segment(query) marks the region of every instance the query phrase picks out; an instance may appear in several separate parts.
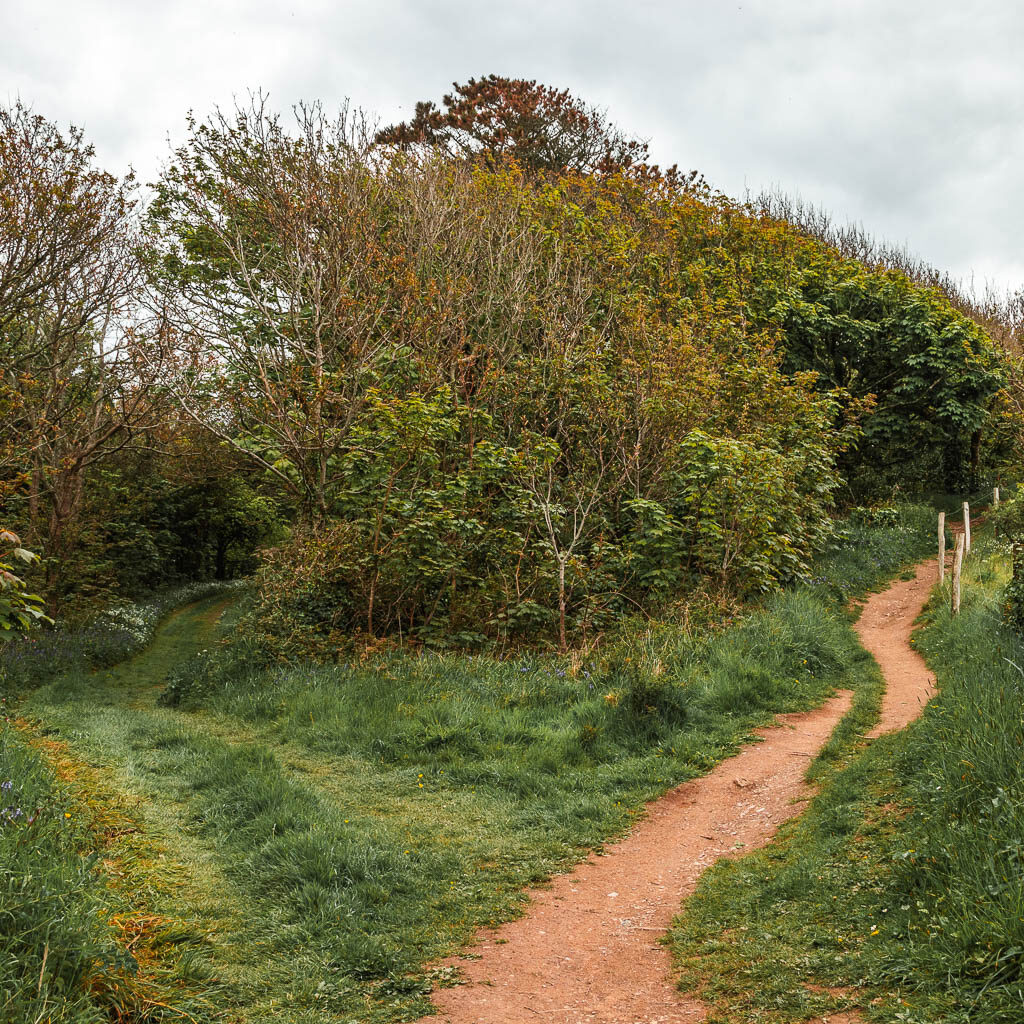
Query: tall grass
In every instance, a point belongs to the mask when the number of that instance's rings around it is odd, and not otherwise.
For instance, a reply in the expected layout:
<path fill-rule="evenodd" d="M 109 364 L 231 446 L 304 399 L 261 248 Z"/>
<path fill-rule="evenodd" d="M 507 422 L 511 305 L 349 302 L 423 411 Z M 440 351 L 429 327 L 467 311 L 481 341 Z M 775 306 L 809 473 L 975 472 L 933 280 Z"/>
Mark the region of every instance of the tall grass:
<path fill-rule="evenodd" d="M 929 505 L 913 504 L 899 504 L 877 509 L 854 509 L 838 525 L 836 542 L 816 562 L 812 574 L 805 584 L 826 594 L 825 599 L 842 603 L 876 589 L 888 581 L 897 570 L 932 553 L 936 545 L 936 510 Z"/>
<path fill-rule="evenodd" d="M 897 767 L 911 773 L 914 815 L 908 820 L 908 848 L 896 852 L 895 883 L 913 899 L 906 951 L 892 956 L 892 971 L 898 975 L 902 967 L 953 986 L 959 1000 L 978 1022 L 1024 1018 L 1024 640 L 1002 623 L 1002 591 L 1007 554 L 990 540 L 974 547 L 968 564 L 966 596 L 960 617 L 952 617 L 945 602 L 934 608 L 918 646 L 942 681 L 942 696 Z"/>

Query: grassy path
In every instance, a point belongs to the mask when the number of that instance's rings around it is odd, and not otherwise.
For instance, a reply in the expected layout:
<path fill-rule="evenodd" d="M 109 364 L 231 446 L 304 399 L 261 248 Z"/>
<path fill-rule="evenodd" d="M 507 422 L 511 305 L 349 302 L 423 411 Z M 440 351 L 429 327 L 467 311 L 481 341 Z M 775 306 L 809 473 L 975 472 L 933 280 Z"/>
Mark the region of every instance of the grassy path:
<path fill-rule="evenodd" d="M 161 743 L 188 728 L 180 713 L 156 705 L 170 669 L 217 639 L 221 617 L 232 601 L 218 595 L 177 611 L 162 624 L 151 646 L 138 656 L 110 670 L 62 680 L 38 692 L 23 710 L 23 725 L 89 814 L 99 836 L 104 865 L 112 887 L 128 894 L 135 911 L 120 922 L 127 943 L 146 972 L 156 978 L 163 974 L 205 993 L 219 1006 L 233 1006 L 229 1020 L 260 1021 L 276 1016 L 274 994 L 267 982 L 276 974 L 286 984 L 288 974 L 267 964 L 268 937 L 244 892 L 225 871 L 222 858 L 196 834 L 181 780 L 161 769 Z"/>
<path fill-rule="evenodd" d="M 514 914 L 521 899 L 518 888 L 539 875 L 532 844 L 514 836 L 497 843 L 486 834 L 509 815 L 508 801 L 452 791 L 439 807 L 436 794 L 408 786 L 408 768 L 368 772 L 361 758 L 337 756 L 282 740 L 271 723 L 251 723 L 226 713 L 180 711 L 159 706 L 157 700 L 173 668 L 218 640 L 231 598 L 213 597 L 177 611 L 163 623 L 149 649 L 111 670 L 59 679 L 36 692 L 23 706 L 21 725 L 91 817 L 111 886 L 128 896 L 135 910 L 118 924 L 147 974 L 156 980 L 162 975 L 200 990 L 232 1021 L 396 1020 L 423 1007 L 424 983 L 368 986 L 332 985 L 337 953 L 303 917 L 324 917 L 315 893 L 298 915 L 276 889 L 274 879 L 299 867 L 287 861 L 261 871 L 267 887 L 254 888 L 247 860 L 258 860 L 262 836 L 247 836 L 239 850 L 222 829 L 206 827 L 224 811 L 215 805 L 225 792 L 253 785 L 238 798 L 256 816 L 284 792 L 284 806 L 271 806 L 271 831 L 289 828 L 296 806 L 329 825 L 328 848 L 294 851 L 294 859 L 345 858 L 336 841 L 340 826 L 372 823 L 378 841 L 428 861 L 432 847 L 456 848 L 469 870 L 460 887 L 475 921 Z M 495 885 L 491 877 L 496 857 L 521 867 L 512 885 Z M 360 954 L 374 973 L 388 975 L 387 951 L 374 950 L 372 940 Z M 469 936 L 466 911 L 443 915 L 452 919 L 448 931 L 463 939 Z M 203 800 L 205 777 L 220 771 L 212 799 Z M 447 875 L 458 876 L 459 864 L 449 856 Z M 406 966 L 397 960 L 390 974 L 403 975 Z M 445 942 L 441 931 L 430 942 Z"/>

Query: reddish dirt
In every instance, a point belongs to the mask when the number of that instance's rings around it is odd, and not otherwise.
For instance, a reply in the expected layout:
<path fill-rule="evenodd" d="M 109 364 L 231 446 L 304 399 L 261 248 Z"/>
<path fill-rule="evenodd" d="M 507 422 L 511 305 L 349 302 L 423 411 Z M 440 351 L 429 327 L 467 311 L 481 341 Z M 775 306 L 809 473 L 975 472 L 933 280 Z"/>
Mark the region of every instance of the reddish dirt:
<path fill-rule="evenodd" d="M 702 1003 L 679 993 L 670 979 L 670 955 L 658 941 L 705 869 L 720 858 L 766 845 L 782 822 L 798 814 L 813 791 L 803 780 L 809 762 L 850 707 L 851 695 L 844 691 L 816 711 L 780 716 L 778 725 L 758 731 L 763 740 L 719 765 L 711 774 L 684 784 L 648 806 L 646 816 L 625 839 L 533 894 L 528 916 L 483 934 L 472 951 L 480 959 L 454 960 L 467 984 L 435 991 L 433 999 L 441 1014 L 423 1021 L 458 1024 L 515 1024 L 544 1019 L 562 1024 L 678 1024 L 704 1019 Z"/>
<path fill-rule="evenodd" d="M 672 982 L 669 953 L 658 941 L 705 869 L 722 857 L 739 855 L 769 842 L 782 822 L 799 814 L 813 791 L 804 779 L 807 765 L 851 706 L 851 694 L 845 690 L 814 711 L 780 716 L 775 726 L 757 731 L 762 740 L 721 764 L 707 776 L 688 782 L 647 806 L 647 815 L 626 838 L 534 893 L 526 917 L 482 934 L 468 956 L 447 962 L 458 967 L 465 983 L 432 994 L 439 1015 L 421 1019 L 420 1024 L 519 1024 L 542 1019 L 563 1024 L 687 1024 L 704 1020 L 708 1009 L 698 999 L 680 993 Z M 934 678 L 909 643 L 911 629 L 936 578 L 935 563 L 921 564 L 913 580 L 901 581 L 867 601 L 857 627 L 863 643 L 878 660 L 888 684 L 877 735 L 899 729 L 916 717 L 934 690 Z M 839 1024 L 861 1020 L 848 1010 L 821 1020 Z"/>
<path fill-rule="evenodd" d="M 916 621 L 937 581 L 937 561 L 931 560 L 918 565 L 913 579 L 897 581 L 882 593 L 873 595 L 866 603 L 855 627 L 862 644 L 876 659 L 886 680 L 886 688 L 879 722 L 867 735 L 871 738 L 902 729 L 921 714 L 924 706 L 935 693 L 935 678 L 911 643 L 911 635 Z"/>

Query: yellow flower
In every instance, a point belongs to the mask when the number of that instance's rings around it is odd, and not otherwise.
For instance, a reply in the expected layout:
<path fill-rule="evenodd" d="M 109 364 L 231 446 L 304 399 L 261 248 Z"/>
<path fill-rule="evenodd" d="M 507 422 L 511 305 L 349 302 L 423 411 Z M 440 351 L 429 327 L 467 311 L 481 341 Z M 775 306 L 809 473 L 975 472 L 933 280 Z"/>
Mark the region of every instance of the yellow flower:
<path fill-rule="evenodd" d="M 72 816 L 70 812 L 65 812 L 64 817 L 69 820 Z"/>

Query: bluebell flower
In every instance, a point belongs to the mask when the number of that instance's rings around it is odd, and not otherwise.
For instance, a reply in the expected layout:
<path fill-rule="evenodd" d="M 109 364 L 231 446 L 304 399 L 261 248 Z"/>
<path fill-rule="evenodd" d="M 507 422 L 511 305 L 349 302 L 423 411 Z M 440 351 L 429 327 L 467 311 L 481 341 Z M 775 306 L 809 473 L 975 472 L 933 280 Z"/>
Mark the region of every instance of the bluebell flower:
<path fill-rule="evenodd" d="M 1 784 L 0 785 L 0 790 L 7 791 L 11 790 L 12 786 L 12 781 L 8 780 Z"/>

